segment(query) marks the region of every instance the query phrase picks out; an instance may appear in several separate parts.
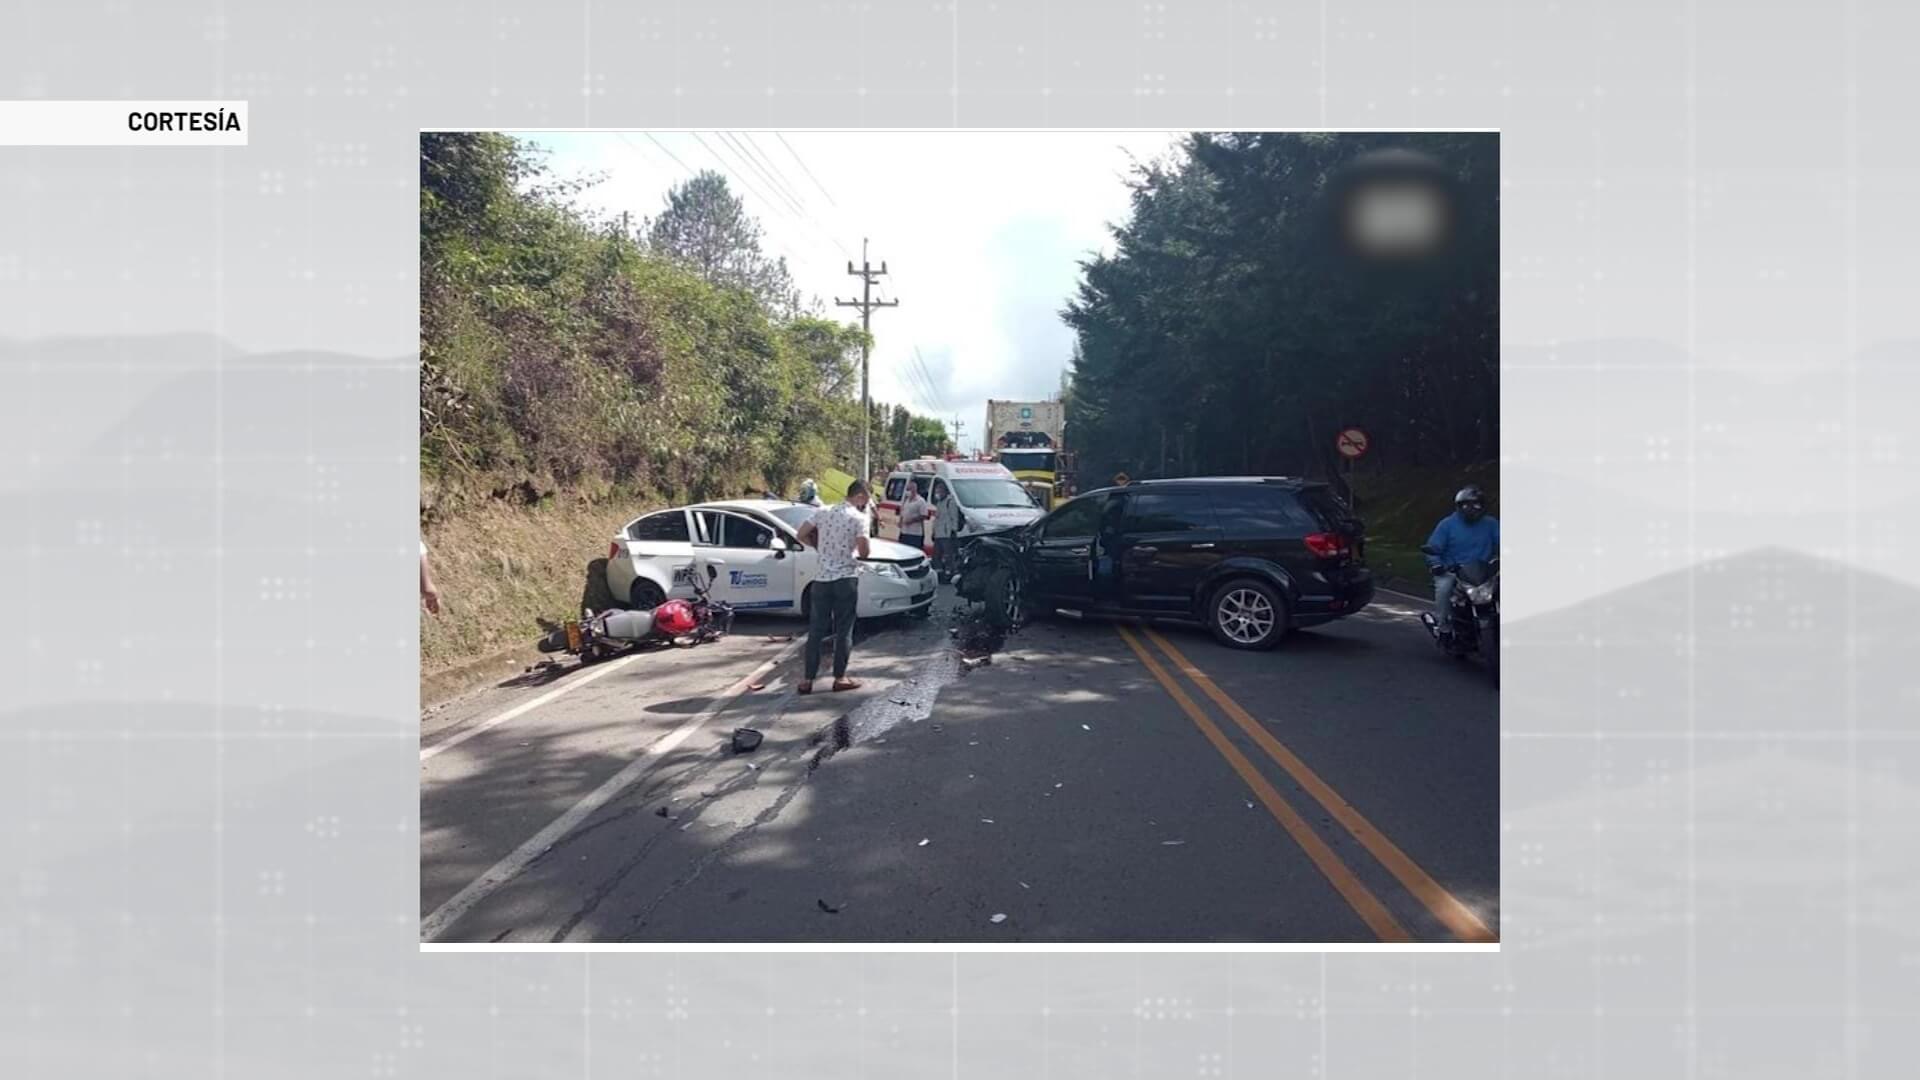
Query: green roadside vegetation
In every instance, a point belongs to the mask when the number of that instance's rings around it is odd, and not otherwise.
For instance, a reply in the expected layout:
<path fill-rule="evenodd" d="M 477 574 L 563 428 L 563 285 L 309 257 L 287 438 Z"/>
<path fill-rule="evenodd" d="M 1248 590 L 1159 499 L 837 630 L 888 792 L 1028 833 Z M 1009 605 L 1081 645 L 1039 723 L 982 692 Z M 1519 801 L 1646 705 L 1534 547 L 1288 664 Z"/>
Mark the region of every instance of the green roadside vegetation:
<path fill-rule="evenodd" d="M 1408 468 L 1370 473 L 1363 465 L 1355 474 L 1353 484 L 1368 536 L 1366 558 L 1376 575 L 1416 594 L 1426 591 L 1429 575 L 1419 549 L 1439 521 L 1453 510 L 1452 495 L 1469 483 L 1478 484 L 1487 494 L 1489 513 L 1499 516 L 1499 470 L 1496 462 L 1453 468 Z"/>
<path fill-rule="evenodd" d="M 634 516 L 673 503 L 769 490 L 791 495 L 805 477 L 858 466 L 863 419 L 859 398 L 860 329 L 828 319 L 795 288 L 784 260 L 763 254 L 760 228 L 718 174 L 700 173 L 669 191 L 659 215 L 637 223 L 601 219 L 580 204 L 591 179 L 551 177 L 536 147 L 500 133 L 424 133 L 420 145 L 420 520 L 447 608 L 442 618 L 422 617 L 422 674 L 457 666 L 536 637 L 538 617 L 561 618 L 576 610 L 613 533 Z M 944 448 L 924 445 L 939 423 L 876 402 L 868 415 L 875 462 Z"/>

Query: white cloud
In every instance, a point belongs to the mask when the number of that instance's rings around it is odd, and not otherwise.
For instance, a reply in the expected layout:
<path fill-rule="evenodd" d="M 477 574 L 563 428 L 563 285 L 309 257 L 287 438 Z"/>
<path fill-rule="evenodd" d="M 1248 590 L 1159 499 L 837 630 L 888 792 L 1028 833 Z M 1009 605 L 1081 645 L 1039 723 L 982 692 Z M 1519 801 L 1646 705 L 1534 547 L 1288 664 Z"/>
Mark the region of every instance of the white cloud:
<path fill-rule="evenodd" d="M 581 197 L 584 203 L 611 216 L 628 211 L 636 222 L 659 211 L 669 187 L 700 168 L 725 172 L 766 230 L 768 250 L 787 256 L 801 290 L 826 301 L 857 296 L 861 280 L 846 274 L 847 259 L 859 260 L 862 236 L 870 238 L 870 258 L 889 265 L 881 294 L 902 304 L 874 313 L 873 395 L 951 420 L 957 412 L 971 438 L 978 435 L 986 398 L 1040 396 L 1056 389 L 1071 346 L 1071 333 L 1054 315 L 1072 293 L 1080 257 L 1110 247 L 1108 227 L 1128 214 L 1128 164 L 1165 154 L 1179 136 L 1165 132 L 934 132 L 569 133 L 522 133 L 551 151 L 550 164 L 560 177 L 600 171 L 608 178 Z M 939 385 L 922 392 L 907 373 L 916 345 Z M 858 312 L 829 306 L 829 315 L 851 321 Z"/>

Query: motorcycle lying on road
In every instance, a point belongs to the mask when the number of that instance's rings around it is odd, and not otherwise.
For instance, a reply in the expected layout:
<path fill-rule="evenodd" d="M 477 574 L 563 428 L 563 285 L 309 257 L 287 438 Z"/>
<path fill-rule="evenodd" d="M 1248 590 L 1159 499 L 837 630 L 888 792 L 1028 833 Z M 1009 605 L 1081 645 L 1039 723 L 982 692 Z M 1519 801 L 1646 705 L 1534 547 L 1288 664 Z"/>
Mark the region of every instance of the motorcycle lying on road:
<path fill-rule="evenodd" d="M 568 652 L 579 656 L 582 664 L 590 664 L 629 647 L 648 644 L 696 645 L 716 640 L 730 631 L 735 611 L 730 603 L 711 600 L 711 586 L 718 576 L 717 567 L 702 561 L 690 577 L 695 596 L 691 600 L 669 599 L 649 610 L 585 610 L 581 618 L 557 624 L 541 619 L 544 634 L 538 645 L 540 652 Z"/>
<path fill-rule="evenodd" d="M 993 627 L 1003 631 L 1012 629 L 1025 621 L 1027 614 L 1025 581 L 1017 542 L 1010 534 L 978 534 L 961 539 L 956 559 L 956 570 L 951 579 L 960 598 L 984 605 L 986 618 Z"/>
<path fill-rule="evenodd" d="M 1457 583 L 1451 598 L 1450 637 L 1443 635 L 1433 612 L 1422 612 L 1420 617 L 1437 646 L 1450 655 L 1464 660 L 1478 654 L 1483 657 L 1497 686 L 1499 679 L 1500 642 L 1499 633 L 1499 562 L 1496 558 L 1435 567 L 1436 574 L 1453 574 Z M 1431 546 L 1421 546 L 1420 553 L 1437 558 L 1440 553 Z"/>

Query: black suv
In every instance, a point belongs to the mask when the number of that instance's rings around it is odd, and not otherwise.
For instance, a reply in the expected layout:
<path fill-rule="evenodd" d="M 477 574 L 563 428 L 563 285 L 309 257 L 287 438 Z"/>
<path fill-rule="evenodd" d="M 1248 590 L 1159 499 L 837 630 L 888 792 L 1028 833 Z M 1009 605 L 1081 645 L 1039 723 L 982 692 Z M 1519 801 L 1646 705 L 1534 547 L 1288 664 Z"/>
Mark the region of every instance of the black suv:
<path fill-rule="evenodd" d="M 1060 610 L 1179 619 L 1202 623 L 1225 645 L 1243 649 L 1271 649 L 1289 629 L 1327 622 L 1362 609 L 1374 596 L 1373 576 L 1362 560 L 1364 527 L 1324 484 L 1288 478 L 1232 477 L 1145 481 L 1083 494 L 1022 529 L 968 539 L 962 555 L 961 595 L 985 603 L 998 622 L 1014 623 L 1025 610 Z"/>

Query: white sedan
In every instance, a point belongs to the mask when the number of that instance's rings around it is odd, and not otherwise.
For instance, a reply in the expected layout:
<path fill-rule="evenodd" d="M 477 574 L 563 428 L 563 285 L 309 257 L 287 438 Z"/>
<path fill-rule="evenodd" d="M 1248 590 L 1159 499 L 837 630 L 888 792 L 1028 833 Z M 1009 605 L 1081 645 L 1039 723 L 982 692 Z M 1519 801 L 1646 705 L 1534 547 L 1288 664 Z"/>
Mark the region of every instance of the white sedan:
<path fill-rule="evenodd" d="M 729 602 L 738 610 L 801 614 L 806 610 L 807 587 L 818 572 L 818 553 L 797 541 L 796 530 L 816 511 L 812 506 L 772 499 L 743 499 L 713 502 L 658 511 L 633 520 L 612 540 L 607 556 L 606 581 L 613 598 L 634 608 L 651 608 L 667 597 L 690 597 L 695 554 L 718 569 L 712 598 Z M 860 565 L 857 618 L 928 611 L 937 585 L 923 551 L 878 538 L 870 540 L 870 554 Z"/>

